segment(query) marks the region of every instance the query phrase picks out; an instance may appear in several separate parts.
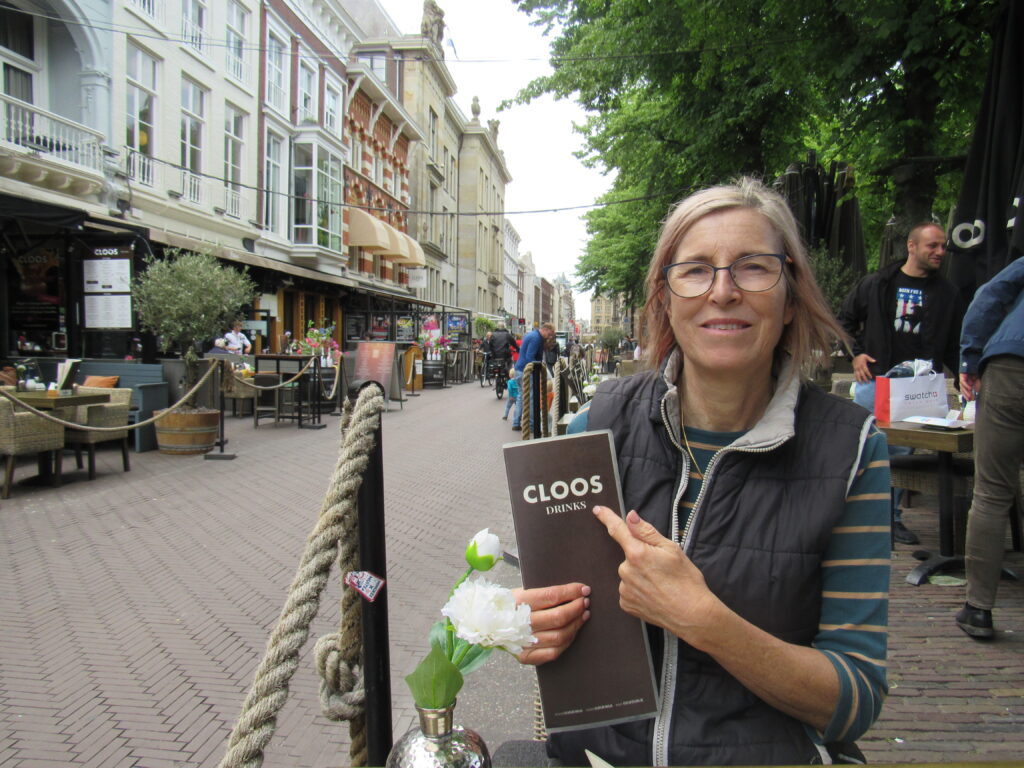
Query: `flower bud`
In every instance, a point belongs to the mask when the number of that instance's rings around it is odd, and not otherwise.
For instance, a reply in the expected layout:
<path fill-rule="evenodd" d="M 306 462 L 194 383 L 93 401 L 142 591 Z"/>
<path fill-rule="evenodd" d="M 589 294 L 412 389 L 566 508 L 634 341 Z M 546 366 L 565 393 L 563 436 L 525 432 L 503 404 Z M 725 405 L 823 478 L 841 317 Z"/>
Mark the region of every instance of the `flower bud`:
<path fill-rule="evenodd" d="M 467 547 L 465 557 L 468 564 L 477 571 L 489 571 L 501 557 L 501 547 L 499 537 L 489 532 L 486 527 L 475 535 Z"/>

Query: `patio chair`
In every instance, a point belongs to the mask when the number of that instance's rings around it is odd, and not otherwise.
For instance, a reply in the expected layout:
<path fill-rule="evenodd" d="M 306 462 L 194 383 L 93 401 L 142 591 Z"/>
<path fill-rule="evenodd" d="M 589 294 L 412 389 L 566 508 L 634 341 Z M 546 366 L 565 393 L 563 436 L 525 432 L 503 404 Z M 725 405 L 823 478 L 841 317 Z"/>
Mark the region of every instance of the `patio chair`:
<path fill-rule="evenodd" d="M 253 401 L 253 412 L 254 428 L 258 428 L 260 417 L 273 416 L 275 425 L 279 422 L 281 417 L 281 389 L 266 390 L 252 389 L 255 394 Z M 252 384 L 258 387 L 274 387 L 280 384 L 282 378 L 276 373 L 256 373 L 250 380 Z"/>
<path fill-rule="evenodd" d="M 9 399 L 0 397 L 0 455 L 6 456 L 6 462 L 2 498 L 9 498 L 11 485 L 13 481 L 16 457 L 29 454 L 38 454 L 41 469 L 45 467 L 44 462 L 50 462 L 53 467 L 54 485 L 60 485 L 62 468 L 62 451 L 64 443 L 64 428 L 60 425 L 18 408 Z"/>
<path fill-rule="evenodd" d="M 110 394 L 110 402 L 59 409 L 58 414 L 67 421 L 94 427 L 107 427 L 128 426 L 132 388 L 112 388 L 79 386 L 77 394 Z M 95 453 L 96 445 L 102 442 L 119 441 L 121 445 L 123 468 L 125 472 L 130 471 L 128 439 L 129 433 L 127 429 L 114 432 L 103 432 L 65 429 L 64 446 L 75 449 L 77 469 L 82 469 L 82 452 L 83 446 L 88 453 L 88 479 L 95 479 Z"/>

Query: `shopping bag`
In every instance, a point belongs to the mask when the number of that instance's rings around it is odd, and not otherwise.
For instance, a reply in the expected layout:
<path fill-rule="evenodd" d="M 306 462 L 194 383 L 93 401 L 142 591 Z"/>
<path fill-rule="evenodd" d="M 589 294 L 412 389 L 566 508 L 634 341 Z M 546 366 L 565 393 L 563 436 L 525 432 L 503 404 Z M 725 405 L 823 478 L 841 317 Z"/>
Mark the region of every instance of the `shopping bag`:
<path fill-rule="evenodd" d="M 929 416 L 942 418 L 946 416 L 948 409 L 947 387 L 945 375 L 933 372 L 912 377 L 876 377 L 875 400 L 875 416 L 879 423 L 889 423 L 902 420 L 911 416 Z"/>

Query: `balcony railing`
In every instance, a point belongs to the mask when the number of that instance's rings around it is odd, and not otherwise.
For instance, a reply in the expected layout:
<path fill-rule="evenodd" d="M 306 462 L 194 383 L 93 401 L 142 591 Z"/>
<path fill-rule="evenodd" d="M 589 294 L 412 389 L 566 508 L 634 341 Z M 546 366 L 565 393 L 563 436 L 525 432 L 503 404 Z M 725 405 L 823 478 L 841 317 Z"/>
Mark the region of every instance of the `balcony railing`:
<path fill-rule="evenodd" d="M 205 31 L 203 27 L 195 23 L 192 19 L 186 17 L 182 19 L 182 34 L 183 42 L 197 51 L 201 53 L 205 53 L 206 43 Z"/>
<path fill-rule="evenodd" d="M 224 188 L 225 198 L 225 215 L 235 218 L 241 218 L 242 197 L 240 189 L 228 186 Z"/>
<path fill-rule="evenodd" d="M 129 0 L 129 4 L 134 8 L 154 21 L 162 23 L 164 19 L 164 0 Z"/>
<path fill-rule="evenodd" d="M 102 152 L 103 134 L 73 121 L 7 95 L 0 94 L 0 101 L 3 105 L 3 140 L 50 157 L 97 171 L 102 171 Z"/>
<path fill-rule="evenodd" d="M 153 187 L 155 183 L 155 164 L 152 158 L 146 155 L 131 149 L 128 149 L 126 170 L 128 178 L 133 182 L 149 187 Z"/>
<path fill-rule="evenodd" d="M 249 71 L 245 66 L 243 57 L 236 55 L 234 51 L 228 50 L 226 56 L 226 66 L 228 75 L 243 84 L 248 84 L 250 80 L 249 75 Z"/>
<path fill-rule="evenodd" d="M 204 181 L 202 177 L 184 169 L 181 173 L 181 194 L 183 198 L 189 202 L 196 204 L 203 204 L 203 191 Z"/>

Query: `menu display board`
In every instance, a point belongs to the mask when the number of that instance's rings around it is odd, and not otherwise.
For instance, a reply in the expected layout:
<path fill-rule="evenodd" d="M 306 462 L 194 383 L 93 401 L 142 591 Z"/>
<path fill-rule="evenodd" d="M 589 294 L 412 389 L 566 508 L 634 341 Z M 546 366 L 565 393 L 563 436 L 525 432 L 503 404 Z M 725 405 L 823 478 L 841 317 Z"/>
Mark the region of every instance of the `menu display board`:
<path fill-rule="evenodd" d="M 412 342 L 416 340 L 415 325 L 414 318 L 410 315 L 401 315 L 396 318 L 396 340 L 400 342 Z"/>
<path fill-rule="evenodd" d="M 84 327 L 88 329 L 129 329 L 133 328 L 131 294 L 90 294 L 84 296 L 84 308 L 85 320 Z"/>

